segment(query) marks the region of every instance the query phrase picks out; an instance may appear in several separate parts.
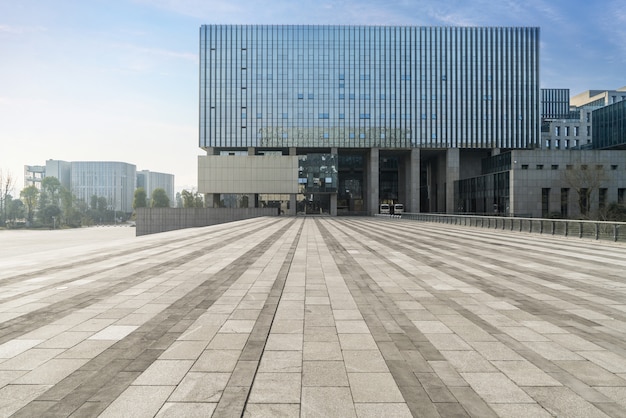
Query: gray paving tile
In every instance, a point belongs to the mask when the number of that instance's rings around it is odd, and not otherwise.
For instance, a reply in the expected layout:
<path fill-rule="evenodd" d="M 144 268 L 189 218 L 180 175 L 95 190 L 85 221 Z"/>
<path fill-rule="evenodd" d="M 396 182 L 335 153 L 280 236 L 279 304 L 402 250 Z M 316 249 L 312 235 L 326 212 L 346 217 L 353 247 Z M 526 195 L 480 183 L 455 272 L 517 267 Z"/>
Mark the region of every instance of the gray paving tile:
<path fill-rule="evenodd" d="M 300 403 L 301 383 L 301 373 L 257 373 L 250 394 L 249 403 Z"/>
<path fill-rule="evenodd" d="M 533 400 L 510 379 L 502 373 L 461 373 L 461 375 L 470 385 L 487 403 L 533 403 Z"/>
<path fill-rule="evenodd" d="M 219 401 L 226 386 L 231 376 L 229 373 L 188 372 L 168 399 L 168 401 L 175 402 L 208 402 L 217 404 Z"/>
<path fill-rule="evenodd" d="M 355 408 L 349 387 L 302 387 L 301 417 L 319 417 L 321 418 L 334 416 L 337 417 L 356 417 Z"/>
<path fill-rule="evenodd" d="M 403 402 L 404 399 L 397 386 L 391 374 L 392 373 L 348 373 L 348 378 L 354 402 Z"/>
<path fill-rule="evenodd" d="M 348 382 L 345 364 L 341 361 L 304 361 L 302 365 L 302 386 L 320 386 L 333 387 L 348 386 Z"/>
<path fill-rule="evenodd" d="M 544 408 L 550 413 L 555 416 L 580 417 L 606 417 L 608 416 L 592 404 L 584 400 L 569 389 L 564 387 L 537 388 L 529 387 L 524 390 Z"/>
<path fill-rule="evenodd" d="M 618 245 L 543 237 L 404 221 L 390 222 L 367 218 L 288 218 L 255 220 L 125 241 L 123 250 L 108 250 L 90 257 L 79 249 L 53 262 L 26 264 L 17 276 L 1 270 L 0 293 L 23 296 L 0 300 L 0 416 L 8 409 L 21 416 L 97 416 L 100 412 L 152 416 L 242 416 L 308 415 L 345 416 L 457 416 L 542 416 L 546 413 L 567 416 L 625 416 L 626 348 L 626 310 L 622 301 L 623 249 Z M 27 300 L 40 292 L 28 288 L 28 280 L 46 275 L 46 269 L 55 269 L 55 284 L 42 282 L 42 292 L 64 285 L 67 289 L 40 300 Z M 526 263 L 519 263 L 519 253 L 525 254 Z M 576 253 L 590 255 L 583 260 Z"/>
<path fill-rule="evenodd" d="M 162 407 L 157 414 L 155 418 L 201 418 L 210 417 L 213 413 L 216 407 L 217 403 L 208 403 L 200 402 L 202 403 L 184 402 L 171 402 L 167 401 Z"/>

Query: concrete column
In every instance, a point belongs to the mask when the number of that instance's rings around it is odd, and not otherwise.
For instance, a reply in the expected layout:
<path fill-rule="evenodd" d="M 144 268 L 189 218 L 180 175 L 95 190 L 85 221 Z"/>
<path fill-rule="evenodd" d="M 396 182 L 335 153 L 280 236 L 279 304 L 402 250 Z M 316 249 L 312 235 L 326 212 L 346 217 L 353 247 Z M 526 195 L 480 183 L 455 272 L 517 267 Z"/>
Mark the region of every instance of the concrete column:
<path fill-rule="evenodd" d="M 456 211 L 454 203 L 454 182 L 460 180 L 460 150 L 457 148 L 451 148 L 447 150 L 446 159 L 446 176 L 445 195 L 446 213 L 452 213 Z"/>
<path fill-rule="evenodd" d="M 205 147 L 206 154 L 209 155 L 215 155 L 215 149 L 212 147 L 207 147 L 206 149 Z"/>
<path fill-rule="evenodd" d="M 337 216 L 337 192 L 336 192 L 330 195 L 330 215 L 333 216 Z M 336 147 L 331 147 L 330 153 L 333 155 L 338 156 L 338 148 Z M 338 158 L 337 160 L 337 165 L 338 163 Z M 338 189 L 338 183 L 336 186 L 337 186 Z M 336 168 L 338 169 L 338 165 Z"/>
<path fill-rule="evenodd" d="M 290 197 L 290 201 L 288 214 L 292 216 L 295 216 L 297 213 L 297 195 L 295 194 L 290 194 L 289 197 Z"/>
<path fill-rule="evenodd" d="M 297 215 L 297 194 L 290 194 L 290 202 L 289 215 L 293 216 Z M 297 148 L 295 147 L 289 147 L 289 156 L 296 156 L 297 154 Z"/>
<path fill-rule="evenodd" d="M 330 215 L 333 216 L 337 216 L 337 193 L 332 193 L 330 196 Z"/>
<path fill-rule="evenodd" d="M 213 193 L 212 195 L 212 199 L 209 201 L 207 201 L 206 206 L 208 207 L 219 208 L 220 206 L 220 194 L 218 193 Z"/>
<path fill-rule="evenodd" d="M 415 148 L 410 150 L 410 155 L 406 158 L 407 162 L 405 165 L 406 174 L 405 175 L 405 188 L 406 202 L 402 202 L 405 206 L 405 211 L 416 213 L 420 212 L 420 150 Z"/>
<path fill-rule="evenodd" d="M 369 159 L 367 166 L 367 206 L 369 215 L 373 216 L 373 215 L 378 213 L 379 199 L 379 148 L 370 148 Z"/>

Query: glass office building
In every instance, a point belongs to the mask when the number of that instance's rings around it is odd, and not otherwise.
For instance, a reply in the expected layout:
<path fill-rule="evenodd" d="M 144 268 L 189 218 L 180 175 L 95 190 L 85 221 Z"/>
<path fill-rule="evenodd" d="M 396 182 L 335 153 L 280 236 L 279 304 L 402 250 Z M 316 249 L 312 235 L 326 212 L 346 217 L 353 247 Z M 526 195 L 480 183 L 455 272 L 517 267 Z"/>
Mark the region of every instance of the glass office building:
<path fill-rule="evenodd" d="M 391 200 L 412 199 L 415 206 L 419 205 L 418 189 L 429 185 L 411 184 L 417 182 L 437 182 L 435 178 L 419 180 L 420 172 L 437 156 L 420 150 L 458 150 L 535 148 L 540 142 L 539 28 L 530 27 L 438 27 L 204 25 L 200 29 L 200 63 L 199 144 L 211 157 L 226 151 L 246 151 L 249 156 L 279 151 L 284 155 L 316 152 L 336 154 L 340 161 L 363 157 L 365 173 L 360 185 L 370 211 L 378 206 L 381 171 L 389 158 L 398 160 L 398 169 L 393 187 L 401 191 Z M 224 193 L 225 189 L 209 188 L 204 193 Z M 439 189 L 453 190 L 440 179 Z M 462 162 L 464 158 L 462 154 L 448 159 Z M 453 199 L 444 192 L 438 199 Z M 210 175 L 207 167 L 198 177 Z M 445 204 L 428 204 L 440 210 Z M 417 149 L 417 156 L 406 154 Z M 396 154 L 383 155 L 393 149 Z"/>
<path fill-rule="evenodd" d="M 594 149 L 605 149 L 626 150 L 626 100 L 622 100 L 593 111 L 593 135 L 592 143 Z"/>

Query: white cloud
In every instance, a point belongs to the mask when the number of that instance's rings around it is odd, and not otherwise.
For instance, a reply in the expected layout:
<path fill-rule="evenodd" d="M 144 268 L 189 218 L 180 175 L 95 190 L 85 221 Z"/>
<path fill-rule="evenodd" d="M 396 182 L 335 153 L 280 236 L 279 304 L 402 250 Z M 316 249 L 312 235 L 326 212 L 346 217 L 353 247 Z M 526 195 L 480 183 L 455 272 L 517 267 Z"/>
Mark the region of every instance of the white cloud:
<path fill-rule="evenodd" d="M 212 16 L 229 15 L 240 16 L 245 13 L 246 8 L 239 6 L 232 1 L 214 0 L 135 0 L 135 2 L 162 9 L 168 10 L 182 15 L 194 17 L 202 19 L 207 19 Z"/>
<path fill-rule="evenodd" d="M 32 33 L 43 32 L 47 30 L 47 28 L 40 26 L 19 26 L 3 24 L 0 24 L 0 33 L 16 34 L 19 35 L 23 34 Z"/>

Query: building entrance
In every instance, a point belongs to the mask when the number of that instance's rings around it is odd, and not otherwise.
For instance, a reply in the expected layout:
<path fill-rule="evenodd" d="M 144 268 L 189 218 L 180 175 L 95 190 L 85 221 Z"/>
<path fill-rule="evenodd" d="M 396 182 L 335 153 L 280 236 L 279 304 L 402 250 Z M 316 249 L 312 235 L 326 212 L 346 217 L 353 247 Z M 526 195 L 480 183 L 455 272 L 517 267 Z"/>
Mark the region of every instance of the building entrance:
<path fill-rule="evenodd" d="M 331 211 L 330 194 L 324 193 L 310 193 L 312 194 L 299 195 L 297 206 L 297 214 L 318 215 L 330 215 Z"/>

